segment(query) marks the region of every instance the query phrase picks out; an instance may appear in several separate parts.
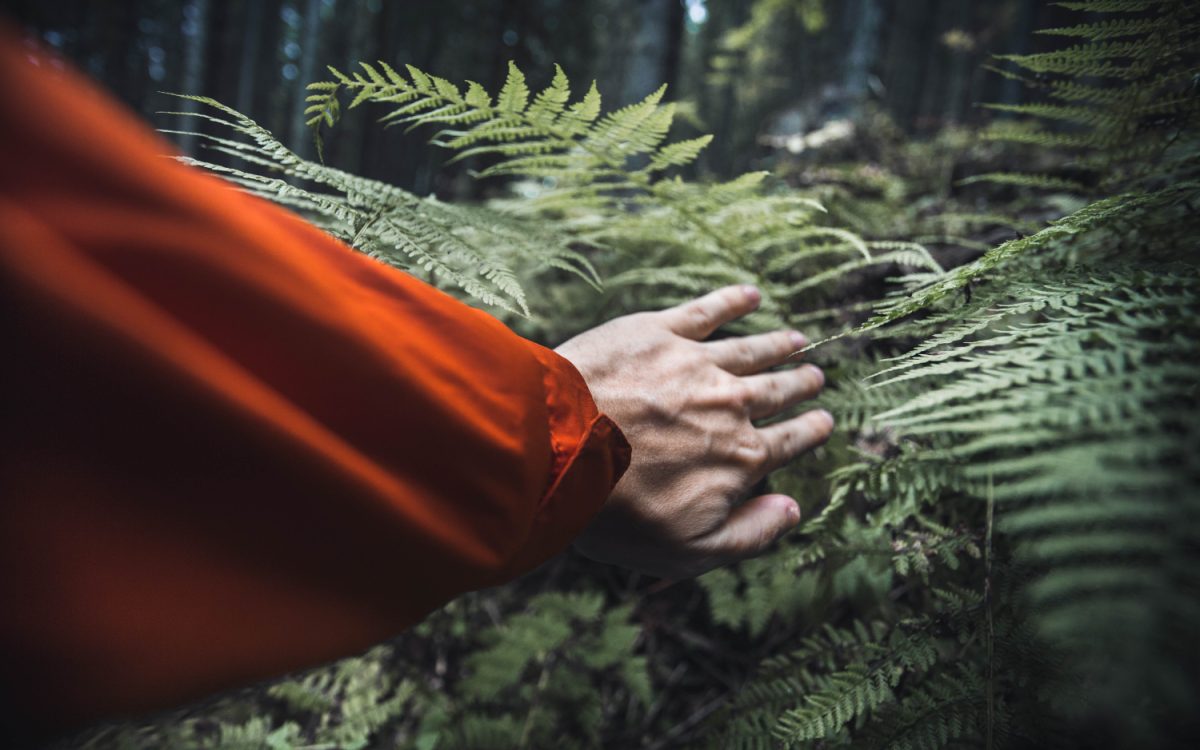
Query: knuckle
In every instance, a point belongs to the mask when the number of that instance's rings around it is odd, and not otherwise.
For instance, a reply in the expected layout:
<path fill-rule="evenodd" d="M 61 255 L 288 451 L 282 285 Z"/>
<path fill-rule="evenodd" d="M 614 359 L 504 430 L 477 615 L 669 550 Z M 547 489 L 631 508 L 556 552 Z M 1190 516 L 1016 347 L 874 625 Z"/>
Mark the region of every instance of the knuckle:
<path fill-rule="evenodd" d="M 736 459 L 745 466 L 752 470 L 756 470 L 768 463 L 771 457 L 770 446 L 753 429 L 743 433 L 736 442 L 734 453 Z"/>
<path fill-rule="evenodd" d="M 785 402 L 786 396 L 780 379 L 776 377 L 769 377 L 764 382 L 764 393 L 765 399 L 772 408 L 779 409 Z"/>
<path fill-rule="evenodd" d="M 788 429 L 781 431 L 779 438 L 779 454 L 782 460 L 789 460 L 800 454 L 802 447 L 802 441 L 798 429 L 793 425 Z"/>
<path fill-rule="evenodd" d="M 756 358 L 753 347 L 743 339 L 737 341 L 734 345 L 734 357 L 740 367 L 744 369 L 753 366 Z"/>
<path fill-rule="evenodd" d="M 741 411 L 748 409 L 754 398 L 753 390 L 739 378 L 730 377 L 720 387 L 720 402 L 726 406 Z"/>
<path fill-rule="evenodd" d="M 686 314 L 690 325 L 701 330 L 708 330 L 712 325 L 714 318 L 713 313 L 704 305 L 699 303 L 695 303 L 688 306 Z"/>

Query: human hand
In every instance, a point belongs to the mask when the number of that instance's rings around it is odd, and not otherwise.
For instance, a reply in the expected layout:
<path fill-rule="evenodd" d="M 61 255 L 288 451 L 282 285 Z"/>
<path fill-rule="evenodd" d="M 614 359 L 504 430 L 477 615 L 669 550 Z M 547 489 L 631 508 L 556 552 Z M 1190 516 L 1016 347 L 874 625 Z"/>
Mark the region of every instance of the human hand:
<path fill-rule="evenodd" d="M 768 494 L 745 500 L 754 484 L 764 476 L 827 440 L 834 423 L 829 413 L 819 409 L 757 429 L 751 421 L 767 418 L 818 394 L 825 376 L 815 365 L 765 372 L 784 362 L 807 342 L 797 333 L 785 331 L 702 342 L 718 328 L 755 310 L 761 300 L 758 290 L 747 286 L 730 286 L 674 308 L 620 317 L 563 343 L 556 351 L 573 363 L 585 379 L 599 408 L 616 422 L 632 445 L 632 463 L 593 522 L 576 541 L 577 549 L 591 558 L 664 577 L 683 578 L 759 553 L 800 520 L 797 503 L 786 495 Z"/>

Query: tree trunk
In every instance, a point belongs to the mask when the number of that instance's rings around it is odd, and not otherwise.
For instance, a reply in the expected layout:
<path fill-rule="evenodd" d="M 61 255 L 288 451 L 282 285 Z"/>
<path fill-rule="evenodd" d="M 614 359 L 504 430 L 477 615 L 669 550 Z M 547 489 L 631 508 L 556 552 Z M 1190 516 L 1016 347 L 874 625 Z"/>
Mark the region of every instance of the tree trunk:
<path fill-rule="evenodd" d="M 184 47 L 184 55 L 182 85 L 182 93 L 190 95 L 203 95 L 204 77 L 204 55 L 207 44 L 207 27 L 209 12 L 209 0 L 192 0 L 184 9 L 182 27 Z M 179 146 L 184 153 L 195 157 L 196 139 L 192 133 L 200 128 L 196 118 L 185 116 L 181 118 L 180 129 L 188 133 L 180 137 Z M 193 113 L 199 111 L 199 104 L 193 100 L 183 99 L 181 109 L 184 113 Z"/>
<path fill-rule="evenodd" d="M 848 98 L 853 101 L 865 99 L 870 90 L 869 80 L 879 52 L 879 31 L 882 18 L 882 13 L 878 0 L 852 0 L 853 5 L 849 12 L 853 28 L 850 41 L 850 48 L 844 70 L 843 85 Z"/>
<path fill-rule="evenodd" d="M 671 6 L 679 4 L 657 0 L 638 0 L 637 5 L 637 23 L 625 73 L 620 101 L 622 105 L 640 100 L 663 84 L 667 65 L 667 51 L 670 47 L 671 23 L 675 15 Z"/>
<path fill-rule="evenodd" d="M 321 0 L 306 0 L 303 18 L 303 28 L 300 46 L 300 64 L 297 78 L 293 82 L 289 146 L 300 158 L 311 158 L 315 151 L 313 140 L 305 120 L 304 110 L 306 107 L 307 85 L 315 80 L 318 61 L 321 55 L 320 43 L 321 37 Z"/>
<path fill-rule="evenodd" d="M 357 0 L 352 6 L 353 15 L 343 63 L 347 69 L 356 67 L 360 61 L 372 62 L 377 56 L 372 31 L 380 19 L 379 10 L 370 3 Z M 343 131 L 337 140 L 337 163 L 351 170 L 358 168 L 361 164 L 364 151 L 365 135 L 362 131 L 364 127 L 372 128 L 376 127 L 373 120 L 368 123 L 367 118 L 361 116 L 351 121 L 356 130 Z"/>
<path fill-rule="evenodd" d="M 248 115 L 254 106 L 256 86 L 260 63 L 260 44 L 263 34 L 263 25 L 267 4 L 266 0 L 248 0 L 243 28 L 242 43 L 237 89 L 236 110 Z"/>
<path fill-rule="evenodd" d="M 1015 19 L 1004 53 L 1009 54 L 1026 54 L 1029 50 L 1029 43 L 1033 33 L 1033 27 L 1036 13 L 1035 0 L 1016 0 Z M 1017 104 L 1021 102 L 1024 92 L 1024 87 L 1020 81 L 1006 77 L 1001 85 L 1001 102 L 1008 104 Z"/>
<path fill-rule="evenodd" d="M 679 98 L 679 93 L 676 88 L 679 81 L 682 62 L 682 53 L 686 11 L 683 2 L 674 2 L 669 4 L 669 16 L 666 30 L 667 36 L 662 69 L 662 82 L 667 84 L 675 93 L 669 98 L 674 99 Z"/>
<path fill-rule="evenodd" d="M 964 115 L 964 103 L 967 97 L 967 87 L 971 72 L 976 66 L 976 59 L 965 49 L 948 49 L 948 66 L 947 87 L 944 101 L 943 116 L 946 122 L 951 123 L 961 122 Z M 967 0 L 955 0 L 950 11 L 952 24 L 950 29 L 961 30 L 971 36 L 974 32 L 972 21 L 972 3 Z"/>

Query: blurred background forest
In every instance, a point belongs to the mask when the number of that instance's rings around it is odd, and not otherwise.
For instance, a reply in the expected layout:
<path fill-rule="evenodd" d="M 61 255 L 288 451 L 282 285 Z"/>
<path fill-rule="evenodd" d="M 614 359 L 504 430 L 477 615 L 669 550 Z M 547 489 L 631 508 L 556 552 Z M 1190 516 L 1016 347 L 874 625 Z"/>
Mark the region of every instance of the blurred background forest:
<path fill-rule="evenodd" d="M 423 229 L 427 210 L 447 218 L 442 239 L 472 239 L 468 262 L 499 257 L 531 291 L 528 317 L 495 310 L 520 333 L 548 345 L 623 312 L 658 307 L 723 283 L 756 282 L 773 305 L 754 326 L 803 328 L 813 341 L 876 321 L 809 354 L 829 378 L 823 399 L 841 428 L 825 447 L 770 478 L 771 488 L 801 498 L 805 524 L 763 557 L 671 585 L 565 553 L 515 583 L 463 596 L 397 638 L 362 655 L 146 721 L 96 728 L 68 746 L 305 748 L 682 747 L 1196 747 L 1199 658 L 1190 644 L 1200 623 L 1200 444 L 1195 347 L 1200 340 L 1200 280 L 1193 249 L 1200 202 L 1200 8 L 1191 0 L 363 0 L 0 0 L 0 15 L 59 52 L 139 113 L 197 159 L 228 165 L 221 126 L 197 116 L 205 106 L 164 92 L 204 95 L 248 115 L 305 160 L 319 159 L 305 113 L 305 85 L 375 59 L 500 91 L 513 60 L 538 92 L 562 65 L 575 102 L 594 78 L 608 114 L 666 85 L 676 113 L 668 142 L 714 133 L 710 146 L 640 187 L 609 190 L 600 203 L 537 204 L 595 177 L 589 166 L 556 186 L 546 172 L 476 180 L 493 155 L 452 162 L 453 150 L 429 146 L 430 127 L 410 132 L 375 122 L 397 101 L 378 91 L 371 106 L 346 106 L 323 148 L 324 164 L 439 200 L 345 188 L 348 176 L 277 151 L 248 166 L 285 179 L 240 182 L 351 242 L 387 212 Z M 598 268 L 604 292 L 522 250 L 526 227 L 551 230 Z M 329 218 L 299 191 L 306 179 L 362 227 Z M 432 266 L 387 246 L 373 255 L 434 282 Z M 624 177 L 652 162 L 651 152 L 614 148 Z M 765 182 L 733 178 L 750 170 L 771 170 Z M 343 95 L 372 85 L 343 79 Z"/>
<path fill-rule="evenodd" d="M 454 2 L 423 0 L 249 0 L 244 2 L 148 0 L 5 0 L 5 13 L 72 60 L 160 129 L 178 126 L 170 117 L 156 113 L 181 107 L 162 92 L 201 94 L 231 105 L 277 134 L 303 157 L 314 153 L 302 116 L 305 83 L 327 77 L 326 64 L 349 69 L 362 59 L 413 64 L 453 80 L 474 79 L 491 91 L 500 88 L 509 59 L 526 71 L 534 87 L 547 83 L 556 62 L 579 84 L 595 78 L 609 109 L 638 100 L 666 81 L 669 100 L 685 102 L 696 130 L 718 134 L 699 165 L 712 175 L 727 176 L 761 166 L 777 146 L 835 120 L 860 116 L 864 104 L 880 107 L 908 134 L 928 134 L 950 124 L 979 122 L 986 114 L 979 102 L 1015 103 L 1023 96 L 1019 82 L 991 74 L 983 67 L 993 54 L 1034 52 L 1050 44 L 1032 30 L 1058 25 L 1068 12 L 1035 0 L 777 0 L 754 3 L 747 0 L 477 0 Z M 369 112 L 349 113 L 326 156 L 329 164 L 426 194 L 460 199 L 481 188 L 458 169 L 440 170 L 443 155 L 425 146 L 423 137 L 374 127 Z M 184 138 L 180 146 L 189 153 L 196 143 Z"/>

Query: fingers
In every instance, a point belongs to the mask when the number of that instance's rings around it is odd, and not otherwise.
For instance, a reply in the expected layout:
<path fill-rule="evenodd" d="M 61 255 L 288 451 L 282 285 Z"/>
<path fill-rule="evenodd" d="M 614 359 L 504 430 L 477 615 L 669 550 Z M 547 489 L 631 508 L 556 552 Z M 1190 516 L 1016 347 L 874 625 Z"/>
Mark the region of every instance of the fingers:
<path fill-rule="evenodd" d="M 830 437 L 834 424 L 832 416 L 826 410 L 814 410 L 793 418 L 761 428 L 758 432 L 764 441 L 767 451 L 767 461 L 763 471 L 769 473 L 788 463 L 800 455 L 822 444 Z"/>
<path fill-rule="evenodd" d="M 754 498 L 733 509 L 725 523 L 705 539 L 706 552 L 723 563 L 731 562 L 760 554 L 782 534 L 796 525 L 800 519 L 800 511 L 795 501 L 785 495 L 769 494 Z"/>
<path fill-rule="evenodd" d="M 773 366 L 786 362 L 788 358 L 800 350 L 807 344 L 807 340 L 802 334 L 792 331 L 779 331 L 770 333 L 724 339 L 704 344 L 705 348 L 714 364 L 735 375 L 746 375 L 760 372 Z"/>
<path fill-rule="evenodd" d="M 766 373 L 743 378 L 742 382 L 748 389 L 750 395 L 747 401 L 748 412 L 751 419 L 758 419 L 772 416 L 797 403 L 814 397 L 819 393 L 824 383 L 824 374 L 817 366 L 805 365 L 795 369 Z"/>
<path fill-rule="evenodd" d="M 757 308 L 761 300 L 761 295 L 757 289 L 748 285 L 736 285 L 722 288 L 706 295 L 661 312 L 669 329 L 682 336 L 695 340 L 704 339 L 723 325 L 744 316 Z"/>

